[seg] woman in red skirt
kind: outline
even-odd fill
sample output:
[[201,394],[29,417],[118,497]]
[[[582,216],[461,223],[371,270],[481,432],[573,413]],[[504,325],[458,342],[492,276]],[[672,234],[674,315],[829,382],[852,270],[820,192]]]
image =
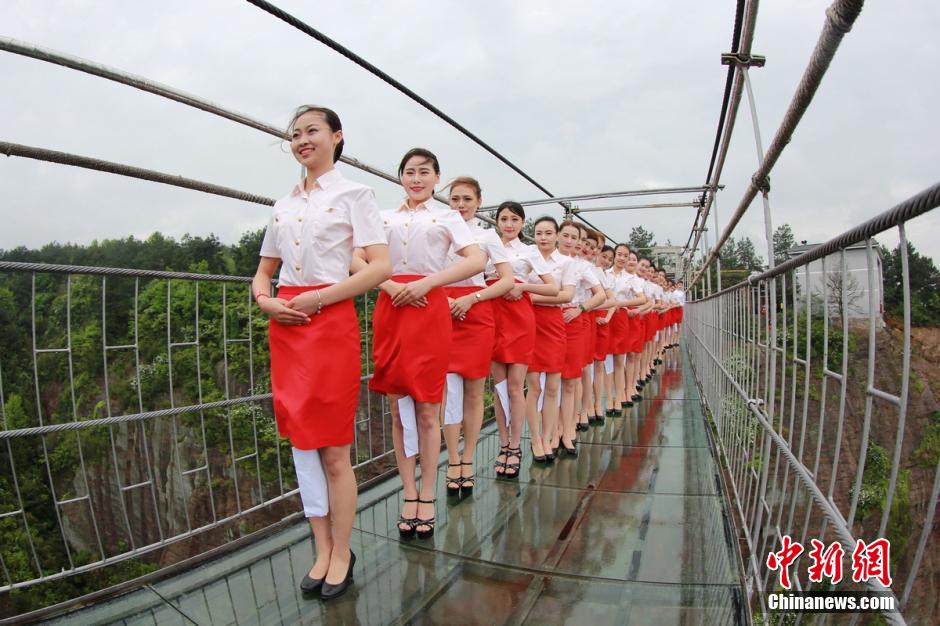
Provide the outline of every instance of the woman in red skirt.
[[[571,258],[561,255],[556,248],[558,237],[558,224],[553,218],[546,216],[538,219],[534,225],[534,237],[538,250],[550,268],[554,282],[562,287],[555,297],[531,295],[535,315],[536,327],[535,350],[527,372],[526,412],[531,439],[533,460],[537,462],[551,462],[556,458],[551,448],[558,422],[561,374],[563,368],[566,346],[566,330],[561,307],[570,302],[574,294],[574,283],[569,265]],[[530,274],[529,281],[534,282],[536,277]]]
[[560,228],[559,251],[562,255],[569,257],[573,272],[572,279],[575,285],[575,293],[570,306],[563,308],[563,318],[566,324],[566,345],[565,362],[562,372],[562,391],[561,422],[554,448],[559,445],[564,448],[567,455],[574,457],[578,455],[575,446],[577,419],[576,415],[578,388],[586,362],[587,337],[590,331],[588,316],[583,314],[590,312],[605,301],[605,294],[590,264],[583,259],[576,256],[581,248],[581,231],[578,225],[570,221],[565,221]]
[[609,288],[608,277],[600,266],[600,255],[605,239],[604,235],[597,231],[588,228],[584,259],[589,262],[591,269],[599,282],[606,299],[587,315],[588,325],[591,329],[591,336],[585,357],[586,365],[582,375],[582,413],[588,425],[604,425],[603,391],[604,373],[604,361],[607,355],[607,346],[609,342],[608,313],[612,314],[613,308],[612,293]]
[[625,358],[624,397],[623,408],[629,408],[640,398],[636,384],[640,359],[645,343],[645,328],[642,323],[642,315],[651,309],[652,304],[643,292],[644,281],[636,274],[638,266],[637,256],[624,245],[623,251],[628,252],[623,274],[621,292],[625,314],[625,335],[619,347],[623,352]]
[[[627,309],[623,306],[618,306],[611,322],[611,350],[613,354],[614,366],[614,387],[616,391],[615,407],[625,408],[630,395],[625,395],[624,391],[626,387],[626,346],[630,336]],[[632,294],[626,269],[629,256],[629,247],[625,244],[618,244],[615,248],[614,266],[610,272],[614,282],[614,299],[619,302],[626,301]]]
[[[391,269],[386,239],[372,189],[346,179],[334,165],[344,148],[340,118],[330,109],[306,105],[297,110],[289,126],[292,154],[306,169],[305,177],[287,196],[276,202],[260,249],[261,260],[252,284],[254,299],[270,320],[271,381],[275,415],[280,435],[290,439],[302,503],[316,541],[316,560],[300,585],[304,592],[320,592],[324,600],[335,597],[348,588],[356,556],[350,551],[350,537],[356,509],[357,485],[351,464],[350,451],[361,376],[359,324],[352,298],[378,285],[390,275]],[[360,248],[369,266],[350,277],[354,248]],[[271,294],[272,277],[280,264],[278,295]]]
[[653,282],[653,271],[649,260],[644,258],[639,261],[637,273],[644,280],[643,287],[644,294],[651,302],[652,306],[641,316],[644,332],[644,347],[638,371],[638,382],[641,388],[652,379],[653,371],[653,341],[656,331],[657,311],[661,303],[658,286]]
[[[495,319],[492,301],[509,292],[514,287],[514,278],[507,253],[495,230],[482,228],[475,216],[482,202],[482,191],[477,180],[470,177],[459,177],[450,183],[450,205],[466,222],[479,246],[500,278],[494,284],[487,286],[482,272],[468,279],[451,284],[445,288],[452,317],[452,341],[448,368],[443,430],[448,456],[448,468],[446,476],[446,488],[449,495],[472,493],[474,482],[473,460],[482,423],[484,408],[484,383],[489,372],[496,333]],[[464,431],[463,452],[458,451],[461,423]],[[460,258],[452,254],[451,262],[458,262]]]
[[[529,364],[533,358],[536,332],[534,312],[529,295],[557,296],[559,288],[552,277],[551,271],[536,247],[522,243],[519,239],[524,223],[525,215],[523,207],[517,202],[508,201],[501,204],[496,213],[497,228],[511,263],[516,283],[511,291],[495,302],[497,335],[492,360],[491,371],[497,398],[495,405],[501,447],[495,469],[498,477],[517,478],[521,461],[520,443],[525,421],[526,407],[523,386]],[[533,273],[540,282],[526,282]]]
[[[398,528],[401,537],[430,537],[434,533],[435,490],[441,437],[439,418],[451,343],[451,314],[444,286],[470,277],[484,270],[485,258],[473,234],[458,213],[433,198],[434,189],[441,177],[437,157],[427,149],[415,148],[404,154],[398,173],[408,198],[399,208],[381,212],[393,267],[391,279],[382,284],[373,319],[374,372],[369,384],[370,389],[388,396],[392,414],[392,433],[399,473],[402,479],[404,502]],[[420,491],[417,484],[415,455],[419,455],[422,475]],[[455,252],[461,259],[455,263],[450,262],[449,251]]]
[[622,415],[615,404],[616,400],[616,392],[613,382],[614,361],[613,356],[613,339],[611,331],[611,323],[617,308],[614,299],[614,277],[610,271],[613,265],[614,248],[604,244],[604,236],[598,232],[598,244],[601,248],[596,263],[601,272],[603,286],[609,297],[602,308],[596,312],[597,338],[595,345],[594,382],[595,416],[609,416]]

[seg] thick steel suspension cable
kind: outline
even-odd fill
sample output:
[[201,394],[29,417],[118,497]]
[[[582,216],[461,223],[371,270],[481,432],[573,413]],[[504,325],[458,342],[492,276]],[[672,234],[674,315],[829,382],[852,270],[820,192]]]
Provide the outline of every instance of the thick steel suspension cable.
[[274,16],[320,42],[372,74],[408,97],[432,113],[495,157],[548,196],[553,197],[551,192],[507,158],[468,129],[421,96],[379,68],[301,20],[264,0],[247,0],[248,2]]
[[10,156],[15,156],[78,167],[165,184],[264,205],[271,206],[275,203],[274,199],[198,180],[133,166],[84,156],[14,143],[0,141],[0,153]]
[[[686,193],[696,193],[708,190],[708,186],[691,186],[689,187],[676,187],[604,192],[574,195],[549,199],[538,199],[519,202],[522,206],[533,206],[549,204],[559,201],[568,202],[615,198]],[[489,205],[481,208],[480,211],[492,211],[497,209],[499,205]]]
[[762,161],[738,206],[699,271],[692,279],[692,285],[706,272],[760,190],[767,188],[769,174],[792,137],[793,133],[809,106],[843,38],[851,29],[862,9],[865,0],[836,0],[826,11],[826,21],[811,58],[781,123]]
[[[714,185],[712,193],[705,195],[705,202],[702,209],[697,216],[685,247],[690,256],[697,250],[701,234],[707,226],[707,221],[728,153],[745,82],[735,63],[729,67],[730,76],[734,77],[727,114],[719,131],[721,135],[720,144],[714,167],[710,166],[707,184]],[[758,0],[750,0],[746,5],[739,39],[733,43],[733,52],[743,55],[750,55],[755,31],[758,4]],[[736,30],[738,25],[736,15]]]
[[[281,140],[289,140],[284,130],[241,113],[230,110],[212,102],[160,83],[107,66],[31,44],[6,37],[0,37],[0,50],[31,58],[93,75],[178,102],[266,133]],[[339,161],[398,185],[400,181],[396,176],[349,156],[342,156]]]
[[940,207],[940,181],[899,203],[893,207],[825,242],[762,273],[753,275],[746,280],[702,298],[708,300],[782,275],[799,267],[807,265],[811,262],[826,257],[850,246],[864,241],[878,234]]

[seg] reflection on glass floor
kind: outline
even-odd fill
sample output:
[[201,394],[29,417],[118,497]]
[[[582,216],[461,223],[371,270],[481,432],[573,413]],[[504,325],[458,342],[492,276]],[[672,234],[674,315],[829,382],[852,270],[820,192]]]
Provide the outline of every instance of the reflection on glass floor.
[[698,393],[678,368],[666,368],[647,389],[646,398],[622,418],[612,418],[580,435],[578,459],[564,458],[547,467],[533,464],[526,439],[522,473],[518,481],[497,480],[491,467],[498,451],[498,437],[491,431],[481,438],[477,458],[477,486],[472,496],[449,501],[440,478],[436,533],[432,539],[400,541],[395,526],[401,499],[396,478],[362,493],[352,543],[358,556],[354,590],[329,604],[303,597],[296,585],[312,564],[312,541],[303,522],[228,556],[118,598],[67,616],[68,623],[183,624],[268,624],[291,623],[354,624],[628,624],[731,624],[744,622],[740,582],[726,528]]

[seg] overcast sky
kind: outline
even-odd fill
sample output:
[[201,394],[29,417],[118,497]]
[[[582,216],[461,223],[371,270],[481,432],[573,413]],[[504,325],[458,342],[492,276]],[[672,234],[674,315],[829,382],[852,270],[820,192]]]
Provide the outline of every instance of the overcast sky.
[[[719,55],[729,51],[735,5],[733,0],[649,2],[580,1],[396,2],[278,0],[279,5],[390,73],[494,146],[556,195],[654,187],[695,186],[704,182],[716,128],[726,72]],[[392,172],[404,151],[418,144],[437,152],[445,180],[464,173],[481,179],[485,203],[540,198],[540,192],[463,136],[373,76],[307,36],[245,2],[214,0],[157,2],[6,0],[0,6],[0,34],[129,71],[189,92],[280,126],[299,103],[320,103],[336,109],[343,120],[347,154]],[[940,4],[935,0],[869,2],[841,46],[814,101],[772,175],[773,224],[791,223],[797,240],[824,241],[940,180],[940,44]],[[0,53],[0,139],[117,161],[199,179],[273,197],[285,195],[300,171],[285,147],[267,135],[180,104],[95,77],[7,53]],[[147,235],[158,230],[170,236],[215,234],[228,243],[265,224],[270,208],[151,183],[15,157],[0,157],[0,248]],[[760,4],[753,53],[767,56],[767,67],[751,71],[764,145],[769,145],[823,26],[826,1],[788,0]],[[692,207],[591,214],[588,218],[619,241],[637,224],[654,231],[659,242],[685,243],[695,214]],[[725,219],[740,200],[757,162],[749,112],[742,106],[723,177],[717,211]],[[921,251],[940,260],[940,211],[912,222],[910,238]],[[348,176],[374,186],[382,207],[396,206],[403,194],[397,186],[344,166]],[[763,213],[756,201],[735,233],[751,236],[763,252]],[[689,201],[688,194],[653,201]],[[879,238],[893,247],[896,234]],[[561,215],[556,204],[543,212]]]

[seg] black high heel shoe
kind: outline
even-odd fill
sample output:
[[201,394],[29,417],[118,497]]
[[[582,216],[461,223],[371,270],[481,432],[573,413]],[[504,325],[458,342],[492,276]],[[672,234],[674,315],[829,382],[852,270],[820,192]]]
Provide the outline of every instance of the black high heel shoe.
[[304,576],[299,586],[303,594],[314,594],[319,592],[324,582],[324,578],[317,579],[310,577],[308,571],[308,574]]
[[343,594],[353,582],[353,570],[356,560],[356,555],[350,549],[350,558],[349,567],[346,576],[343,581],[335,585],[329,584],[324,581],[321,588],[321,599],[325,601],[333,599]]
[[[433,537],[436,520],[434,515],[428,519],[415,518],[415,528],[418,539],[425,539]],[[421,500],[419,496],[418,503],[433,504],[436,502],[436,498],[429,501]],[[428,527],[428,530],[418,530],[419,526],[424,526]]]
[[534,448],[530,445],[530,449],[532,452],[533,457],[532,458],[533,462],[543,464],[546,462],[546,455],[542,454],[543,455],[535,455]]
[[[503,477],[510,480],[518,478],[520,472],[521,458],[521,448],[518,447],[514,448],[508,448],[507,460]],[[514,462],[510,461],[511,457],[517,460]]]
[[[397,525],[400,537],[404,539],[409,539],[414,536],[416,523],[417,518],[406,518],[402,515],[400,515]],[[403,503],[414,502],[419,502],[419,498],[411,499],[403,498]]]
[[[446,482],[446,490],[448,496],[458,496],[460,493],[463,480],[461,476],[455,477],[456,478],[450,477],[445,474]],[[460,468],[461,464],[448,464],[448,468],[455,467]]]
[[575,443],[572,443],[572,447],[566,447],[563,442],[561,444],[564,450],[566,455],[575,458],[578,456],[577,448]]
[[[461,477],[461,482],[460,489],[461,493],[465,493],[468,494],[472,493],[473,489],[475,485],[475,474],[471,474],[470,476],[466,477]],[[473,467],[473,462],[461,462],[461,466],[466,465]]]

